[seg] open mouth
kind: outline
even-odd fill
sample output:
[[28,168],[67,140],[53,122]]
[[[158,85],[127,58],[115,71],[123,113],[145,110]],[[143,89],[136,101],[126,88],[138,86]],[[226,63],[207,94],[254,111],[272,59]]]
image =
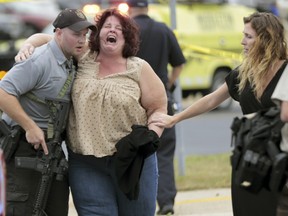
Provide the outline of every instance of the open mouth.
[[107,37],[107,42],[114,43],[116,43],[116,37],[111,35]]

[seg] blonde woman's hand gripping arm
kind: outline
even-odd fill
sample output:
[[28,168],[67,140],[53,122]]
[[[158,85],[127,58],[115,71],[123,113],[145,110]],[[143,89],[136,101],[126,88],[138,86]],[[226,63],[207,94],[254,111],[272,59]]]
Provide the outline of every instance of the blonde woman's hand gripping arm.
[[149,119],[149,124],[153,124],[160,127],[170,128],[179,122],[183,120],[191,118],[204,113],[212,110],[222,103],[224,101],[230,97],[228,90],[228,87],[226,83],[224,83],[218,89],[211,93],[203,97],[194,103],[184,110],[172,116],[161,113],[154,113]]

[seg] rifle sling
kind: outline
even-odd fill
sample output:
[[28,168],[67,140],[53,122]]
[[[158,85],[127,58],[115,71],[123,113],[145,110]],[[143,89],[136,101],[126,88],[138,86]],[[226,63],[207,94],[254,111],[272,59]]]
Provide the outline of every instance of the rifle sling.
[[[56,98],[60,99],[64,97],[68,91],[72,83],[74,75],[74,67],[71,61],[70,60],[70,65],[67,66],[72,70],[69,70],[69,74],[64,84],[58,94]],[[47,102],[44,100],[38,97],[30,91],[24,95],[26,96],[30,99],[38,103],[44,104],[47,105]],[[53,138],[54,134],[54,129],[53,120],[50,118],[48,122],[47,135],[47,137],[48,139]],[[55,109],[51,109],[52,113],[55,114]]]

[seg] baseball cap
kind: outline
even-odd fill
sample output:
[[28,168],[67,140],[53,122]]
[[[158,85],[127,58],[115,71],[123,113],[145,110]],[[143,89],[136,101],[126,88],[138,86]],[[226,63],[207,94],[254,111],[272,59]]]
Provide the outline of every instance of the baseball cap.
[[65,8],[67,9],[62,10],[57,17],[53,23],[53,27],[54,26],[56,30],[56,28],[60,28],[61,29],[67,27],[72,30],[75,31],[80,31],[86,28],[90,28],[92,30],[96,30],[96,26],[89,22],[84,14],[81,10],[77,9],[71,9]]
[[147,7],[148,5],[148,0],[127,0],[126,3],[127,3],[129,7]]

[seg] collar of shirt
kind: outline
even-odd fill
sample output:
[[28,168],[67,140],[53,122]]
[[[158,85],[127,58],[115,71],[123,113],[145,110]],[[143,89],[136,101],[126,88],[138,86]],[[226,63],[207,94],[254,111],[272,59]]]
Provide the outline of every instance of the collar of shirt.
[[70,61],[70,59],[68,60],[65,56],[61,49],[55,40],[56,39],[52,39],[48,44],[48,47],[49,45],[51,49],[54,54],[57,61],[59,65],[63,65],[66,70],[66,64],[67,66],[66,62]]

